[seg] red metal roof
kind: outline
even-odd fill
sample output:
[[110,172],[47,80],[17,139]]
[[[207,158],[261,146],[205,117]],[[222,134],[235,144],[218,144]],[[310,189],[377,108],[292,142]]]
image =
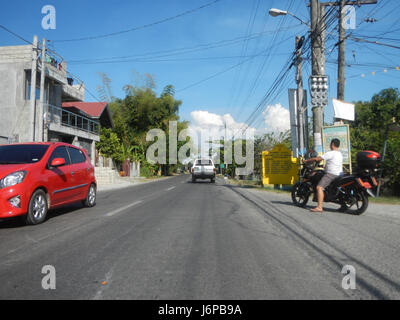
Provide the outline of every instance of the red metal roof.
[[95,118],[99,118],[108,104],[107,102],[66,102],[62,103],[62,108],[69,108],[74,107],[82,111],[91,117]]

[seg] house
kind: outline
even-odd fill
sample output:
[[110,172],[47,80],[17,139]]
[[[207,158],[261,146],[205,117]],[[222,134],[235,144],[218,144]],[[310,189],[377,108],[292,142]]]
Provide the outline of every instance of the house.
[[[68,72],[66,60],[50,50],[45,51],[37,43],[37,39],[35,35],[33,44],[17,46],[6,46],[0,47],[0,144],[35,141],[61,141],[73,144],[86,149],[93,162],[95,154],[95,142],[100,140],[100,126],[113,127],[111,115],[107,103],[90,103],[84,102],[85,94],[85,86],[82,81]],[[46,56],[41,59],[44,51]]]

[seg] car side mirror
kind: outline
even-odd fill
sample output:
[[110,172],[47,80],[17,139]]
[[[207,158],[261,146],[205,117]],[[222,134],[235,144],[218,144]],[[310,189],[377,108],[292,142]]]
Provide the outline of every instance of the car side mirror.
[[54,159],[53,159],[51,163],[51,167],[59,167],[65,165],[65,163],[66,163],[64,158],[56,158]]

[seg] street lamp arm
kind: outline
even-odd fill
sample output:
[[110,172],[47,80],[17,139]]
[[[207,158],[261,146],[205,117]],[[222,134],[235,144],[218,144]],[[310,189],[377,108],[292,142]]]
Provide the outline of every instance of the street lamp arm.
[[300,21],[301,23],[306,25],[311,28],[311,25],[303,20],[292,13],[291,12],[278,9],[274,8],[271,8],[269,11],[269,13],[271,16],[276,17],[282,15],[289,15]]
[[287,14],[293,17],[299,21],[303,24],[304,24],[311,28],[311,25],[308,23],[304,21],[300,18],[290,12],[287,11]]

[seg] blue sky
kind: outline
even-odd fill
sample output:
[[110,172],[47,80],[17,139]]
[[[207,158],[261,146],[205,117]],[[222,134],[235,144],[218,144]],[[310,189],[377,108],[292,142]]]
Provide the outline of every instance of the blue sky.
[[[30,41],[34,34],[52,41],[52,47],[68,62],[68,70],[83,80],[90,91],[97,95],[96,86],[102,83],[98,72],[105,72],[112,81],[113,95],[124,98],[123,86],[134,81],[134,72],[153,74],[159,92],[167,84],[175,85],[177,98],[183,101],[180,113],[182,119],[191,120],[191,111],[203,110],[220,115],[230,113],[238,123],[245,121],[258,104],[284,66],[293,50],[295,35],[306,35],[307,27],[290,16],[273,18],[266,13],[272,7],[288,10],[308,22],[309,15],[305,0],[222,0],[208,7],[164,23],[115,36],[92,40],[65,42],[53,41],[100,35],[124,30],[154,22],[206,4],[212,0],[118,0],[112,1],[64,0],[3,1],[0,16],[0,23]],[[348,40],[346,44],[348,64],[357,64],[347,68],[346,101],[369,100],[373,94],[386,87],[400,87],[400,71],[393,68],[400,65],[400,50],[373,44],[359,43]],[[356,9],[357,19],[357,29],[353,31],[355,35],[369,36],[380,35],[385,32],[381,41],[399,46],[399,23],[400,2],[396,0],[378,0],[378,5],[367,5]],[[147,53],[197,46],[236,38],[240,39],[224,46],[182,54],[165,54],[156,59]],[[56,30],[44,30],[41,26],[43,5],[56,6]],[[326,70],[330,80],[330,98],[336,98],[336,64],[332,63],[337,57],[337,50],[329,54]],[[137,55],[146,54],[148,61],[133,61],[114,63],[94,63],[94,59]],[[287,87],[295,87],[293,69],[286,87],[272,100],[267,101],[271,105],[279,103],[288,109]],[[22,41],[0,29],[0,45],[23,45]],[[306,87],[310,73],[310,64],[306,62],[303,70]],[[325,119],[331,122],[333,113],[331,104],[325,109]],[[261,34],[248,41],[239,41],[247,34]],[[223,71],[220,75],[184,90],[188,86],[194,84]],[[365,17],[375,18],[378,22],[368,23],[363,21]],[[329,49],[334,45],[334,39],[327,43]],[[90,95],[86,95],[88,101],[94,100]],[[258,121],[256,125],[263,126],[263,121]],[[243,62],[239,67],[232,67]]]

